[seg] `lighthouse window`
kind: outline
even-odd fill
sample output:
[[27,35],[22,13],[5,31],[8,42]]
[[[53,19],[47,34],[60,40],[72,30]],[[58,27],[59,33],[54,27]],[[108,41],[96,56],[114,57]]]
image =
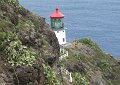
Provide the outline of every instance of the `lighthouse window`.
[[64,37],[63,39],[63,43],[65,41]]
[[63,23],[61,19],[53,19],[55,20],[54,23],[55,27],[58,29],[59,28],[63,28]]
[[60,27],[59,19],[55,19],[55,27],[58,28]]

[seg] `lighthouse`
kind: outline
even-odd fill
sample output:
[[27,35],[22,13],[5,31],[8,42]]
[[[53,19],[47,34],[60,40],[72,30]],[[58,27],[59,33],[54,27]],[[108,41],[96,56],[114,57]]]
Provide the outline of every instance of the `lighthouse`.
[[57,38],[60,45],[66,44],[66,33],[64,27],[64,21],[63,23],[64,15],[61,13],[60,13],[58,8],[56,8],[56,12],[50,15],[51,21],[51,27],[52,29],[55,33]]

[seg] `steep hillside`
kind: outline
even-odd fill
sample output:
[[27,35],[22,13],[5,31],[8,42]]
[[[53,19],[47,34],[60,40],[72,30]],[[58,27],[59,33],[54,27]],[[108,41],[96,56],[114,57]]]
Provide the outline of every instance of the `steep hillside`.
[[45,85],[47,81],[44,74],[45,67],[51,68],[47,65],[53,66],[58,59],[60,55],[59,52],[59,45],[56,37],[53,31],[51,31],[50,26],[46,23],[44,18],[34,14],[24,8],[15,0],[0,0],[0,85],[29,85]]
[[109,54],[106,53],[101,50],[99,46],[95,42],[91,41],[92,40],[88,38],[84,38],[79,40],[73,41],[71,45],[65,47],[65,48],[68,52],[69,53],[68,57],[64,58],[61,62],[61,66],[65,68],[70,72],[72,73],[73,80],[72,85],[120,85],[120,60],[115,59],[114,57]]

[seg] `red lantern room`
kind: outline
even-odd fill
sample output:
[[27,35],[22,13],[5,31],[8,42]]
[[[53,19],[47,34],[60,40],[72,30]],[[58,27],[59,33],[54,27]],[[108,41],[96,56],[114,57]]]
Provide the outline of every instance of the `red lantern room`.
[[51,26],[53,30],[57,30],[64,29],[64,25],[63,21],[64,15],[61,13],[60,13],[58,8],[56,8],[56,12],[50,15],[51,21]]
[[56,8],[56,12],[50,15],[50,18],[64,18],[64,15],[61,13],[60,13],[58,8]]

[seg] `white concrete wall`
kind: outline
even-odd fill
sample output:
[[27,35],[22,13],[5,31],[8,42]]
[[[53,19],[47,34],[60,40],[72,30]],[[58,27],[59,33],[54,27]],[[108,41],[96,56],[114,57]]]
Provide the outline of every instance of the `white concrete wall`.
[[[56,36],[58,39],[60,45],[65,44],[66,44],[66,34],[65,30],[61,30],[57,31],[54,31],[56,35]],[[64,42],[63,40],[64,37]]]

